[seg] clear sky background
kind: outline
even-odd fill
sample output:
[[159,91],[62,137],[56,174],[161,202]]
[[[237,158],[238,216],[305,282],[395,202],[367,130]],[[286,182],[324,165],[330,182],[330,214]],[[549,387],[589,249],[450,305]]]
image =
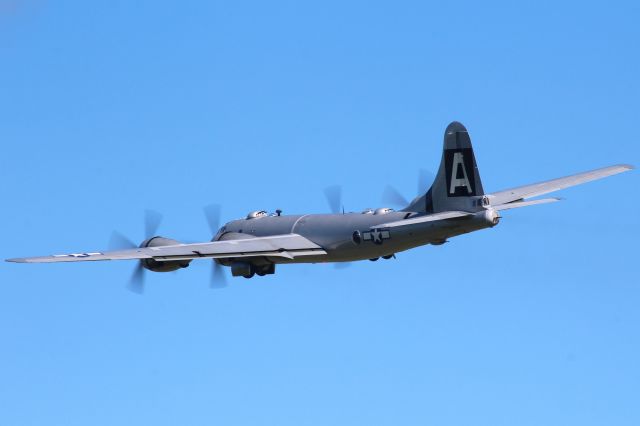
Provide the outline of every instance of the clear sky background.
[[[141,241],[146,207],[164,213],[161,235],[189,241],[211,239],[201,207],[218,202],[227,221],[253,210],[282,208],[286,213],[328,212],[323,188],[342,183],[348,211],[380,206],[383,188],[390,183],[412,198],[419,168],[437,169],[444,129],[452,119],[465,123],[471,134],[485,189],[493,191],[616,163],[639,164],[640,10],[637,2],[535,2],[528,4],[473,2],[221,2],[0,0],[0,188],[1,258],[105,249],[113,229]],[[274,277],[230,280],[226,290],[208,289],[210,262],[194,262],[186,271],[148,275],[146,293],[141,297],[125,290],[134,262],[113,262],[59,265],[0,264],[0,425],[568,425],[640,425],[640,279],[638,275],[638,170],[561,192],[564,202],[506,212],[499,227],[456,238],[444,246],[417,248],[391,261],[361,262],[341,270],[325,264],[279,267]]]

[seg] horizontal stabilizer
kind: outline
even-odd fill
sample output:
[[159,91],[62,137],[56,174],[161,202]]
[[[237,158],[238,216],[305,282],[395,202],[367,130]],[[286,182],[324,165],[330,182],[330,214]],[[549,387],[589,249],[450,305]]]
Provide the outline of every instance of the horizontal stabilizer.
[[560,201],[562,198],[548,198],[544,199],[540,199],[525,201],[518,201],[491,207],[495,210],[501,211],[502,210],[506,210],[523,207],[534,205],[550,203]]
[[489,195],[492,205],[501,205],[527,198],[531,198],[566,188],[606,177],[631,170],[634,166],[622,164],[603,168],[546,181],[514,188],[494,193]]

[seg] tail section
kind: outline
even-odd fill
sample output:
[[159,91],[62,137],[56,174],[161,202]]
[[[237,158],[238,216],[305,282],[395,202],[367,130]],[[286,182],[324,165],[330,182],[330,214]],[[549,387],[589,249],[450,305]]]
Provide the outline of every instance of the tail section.
[[453,121],[446,129],[444,137],[444,143],[442,159],[436,178],[427,193],[415,199],[404,211],[435,213],[447,211],[477,211],[482,209],[482,201],[484,193],[470,138],[467,130],[461,123]]

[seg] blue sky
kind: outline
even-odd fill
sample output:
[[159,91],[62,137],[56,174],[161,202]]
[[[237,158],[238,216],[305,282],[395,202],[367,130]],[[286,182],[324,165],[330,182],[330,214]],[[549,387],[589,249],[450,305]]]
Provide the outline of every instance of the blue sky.
[[[471,2],[168,2],[0,0],[0,158],[2,243],[0,258],[104,249],[114,229],[141,241],[144,208],[164,213],[161,235],[189,241],[210,239],[201,207],[218,201],[227,221],[259,208],[293,213],[329,211],[322,189],[342,183],[346,210],[376,207],[387,183],[413,197],[419,168],[437,169],[445,125],[460,119],[471,132],[485,190],[492,191],[616,163],[640,164],[638,143],[640,7],[634,2],[537,2],[530,4]],[[125,262],[64,265],[0,264],[0,425],[222,424],[237,425],[567,425],[640,424],[640,282],[637,271],[638,175],[636,171],[561,192],[564,202],[507,212],[498,228],[456,238],[444,246],[416,248],[392,261],[362,262],[341,270],[325,264],[279,267],[276,275],[253,280],[229,279],[229,288],[217,291],[208,289],[209,262],[196,262],[179,273],[149,274],[146,293],[141,298],[124,289],[134,264]]]

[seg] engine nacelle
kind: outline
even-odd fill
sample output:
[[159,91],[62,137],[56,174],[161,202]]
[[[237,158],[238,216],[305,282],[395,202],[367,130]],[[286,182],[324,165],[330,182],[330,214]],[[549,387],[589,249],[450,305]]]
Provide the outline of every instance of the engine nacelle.
[[[158,261],[151,259],[141,259],[141,263],[145,269],[155,272],[171,272],[179,269],[188,267],[191,261],[192,260],[162,261]],[[148,239],[142,242],[139,247],[141,248],[169,246],[174,245],[181,244],[180,242],[172,239],[157,236]]]

